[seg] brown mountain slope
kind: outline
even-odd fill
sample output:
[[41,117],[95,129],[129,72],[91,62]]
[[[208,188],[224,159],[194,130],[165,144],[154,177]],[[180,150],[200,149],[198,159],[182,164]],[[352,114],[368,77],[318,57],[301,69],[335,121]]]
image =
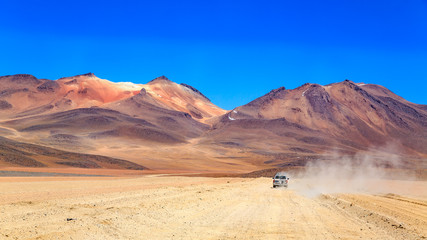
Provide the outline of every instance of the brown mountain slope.
[[204,122],[210,118],[224,114],[226,111],[212,104],[209,99],[196,89],[186,84],[177,84],[162,76],[151,81],[147,84],[144,87],[148,93],[158,101],[171,109],[188,113],[194,118]]
[[382,87],[375,85],[359,85],[347,80],[342,82],[325,86],[314,84],[307,84],[292,90],[287,90],[283,87],[275,90],[247,104],[233,110],[224,115],[214,126],[215,130],[210,133],[210,137],[217,139],[239,139],[250,146],[258,145],[257,136],[262,136],[265,140],[261,144],[282,148],[303,146],[312,150],[332,149],[336,148],[352,152],[393,144],[400,146],[405,152],[413,154],[427,154],[427,113],[415,104],[408,102]]
[[[91,152],[95,154],[100,154],[97,150],[100,146],[115,149],[119,145],[141,145],[150,146],[161,145],[182,144],[201,135],[208,130],[209,126],[199,122],[226,111],[213,105],[210,101],[194,88],[173,83],[164,77],[156,78],[146,85],[129,83],[115,83],[100,79],[90,73],[72,77],[62,78],[55,81],[38,79],[30,75],[15,75],[1,77],[0,94],[0,126],[7,136],[17,139],[71,151]],[[129,151],[125,148],[123,156]],[[191,114],[198,116],[194,119]],[[119,153],[116,157],[122,157]]]
[[[151,109],[145,113],[150,121],[141,118],[130,116],[115,110],[94,107],[92,108],[81,108],[61,112],[46,114],[6,121],[1,125],[17,130],[22,133],[27,133],[41,137],[41,139],[47,139],[55,141],[66,136],[71,140],[76,140],[84,138],[94,139],[113,138],[120,138],[128,140],[135,140],[169,144],[185,142],[187,138],[198,137],[207,127],[207,126],[192,119],[188,114],[169,110],[163,110],[164,112],[157,112]],[[151,122],[154,118],[157,122]],[[152,117],[157,115],[157,118]]]
[[119,84],[100,79],[90,73],[72,77],[59,79],[55,81],[43,79],[38,79],[32,75],[20,74],[0,77],[0,99],[10,104],[9,108],[3,112],[2,117],[19,117],[37,115],[45,113],[57,112],[84,107],[100,106],[106,102],[114,101],[128,97],[138,93],[140,89],[124,88]]
[[[212,104],[207,97],[191,86],[183,84],[179,85],[162,76],[145,84],[115,83],[100,79],[92,74],[85,74],[54,81],[36,78],[30,75],[0,76],[0,134],[18,141],[29,142],[64,150],[110,156],[119,159],[125,159],[152,169],[198,171],[246,171],[272,167],[302,166],[308,162],[327,158],[335,154],[354,155],[361,153],[381,159],[397,156],[404,159],[405,167],[413,168],[419,161],[427,156],[427,110],[425,106],[411,103],[381,86],[370,84],[356,84],[348,80],[324,86],[316,84],[305,84],[293,90],[278,88],[247,104],[226,112]],[[8,145],[17,154],[31,162],[24,150]],[[39,161],[33,153],[30,158],[47,166],[58,166],[51,161]]]
[[165,108],[162,103],[157,101],[152,95],[143,88],[140,93],[132,97],[104,105],[105,108],[112,109],[140,119],[144,119],[171,133],[174,133],[182,137],[193,138],[199,136],[208,130],[208,126],[195,120],[189,113],[169,109],[168,107]]
[[5,118],[29,116],[47,113],[57,112],[79,108],[98,107],[103,107],[103,105],[129,98],[140,93],[143,88],[150,94],[155,105],[170,110],[185,112],[191,115],[196,119],[202,122],[212,117],[220,115],[225,113],[225,111],[214,105],[202,94],[197,90],[188,85],[184,84],[180,85],[172,82],[163,76],[155,79],[146,84],[136,84],[128,82],[122,82],[116,83],[96,77],[93,73],[90,73],[69,77],[62,78],[55,81],[43,79],[38,79],[32,75],[24,74],[20,74],[0,77],[0,117]]
[[129,161],[108,157],[97,155],[83,154],[64,151],[42,146],[14,141],[0,136],[0,167],[65,167],[88,168],[103,168],[120,169],[143,170],[147,168]]

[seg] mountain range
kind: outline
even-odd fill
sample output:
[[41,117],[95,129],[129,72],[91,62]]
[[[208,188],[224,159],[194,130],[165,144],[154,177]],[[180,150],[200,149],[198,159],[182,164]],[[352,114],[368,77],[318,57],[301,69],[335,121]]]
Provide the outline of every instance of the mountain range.
[[163,75],[144,84],[136,84],[129,82],[113,82],[99,78],[91,73],[56,80],[40,79],[28,74],[0,76],[0,167],[101,168],[138,169],[209,172],[245,172],[274,167],[304,166],[308,161],[320,161],[343,156],[368,155],[379,164],[387,164],[387,159],[396,156],[401,160],[402,168],[425,169],[427,153],[427,106],[409,102],[380,85],[357,83],[348,80],[323,86],[307,83],[295,89],[278,88],[244,105],[228,111],[216,106],[202,93],[190,85],[174,83]]

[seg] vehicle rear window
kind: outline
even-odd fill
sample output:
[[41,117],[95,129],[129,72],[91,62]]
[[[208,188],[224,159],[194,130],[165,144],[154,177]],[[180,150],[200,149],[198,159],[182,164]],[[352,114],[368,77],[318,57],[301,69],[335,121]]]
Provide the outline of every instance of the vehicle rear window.
[[286,176],[280,176],[280,179],[286,179]]

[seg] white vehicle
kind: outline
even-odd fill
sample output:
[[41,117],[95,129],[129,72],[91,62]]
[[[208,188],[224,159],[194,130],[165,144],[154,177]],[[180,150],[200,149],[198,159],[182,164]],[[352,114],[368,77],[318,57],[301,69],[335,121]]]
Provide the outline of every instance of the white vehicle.
[[287,173],[279,172],[273,177],[273,188],[280,187],[286,187],[287,189],[288,185],[289,179],[286,175],[286,174]]

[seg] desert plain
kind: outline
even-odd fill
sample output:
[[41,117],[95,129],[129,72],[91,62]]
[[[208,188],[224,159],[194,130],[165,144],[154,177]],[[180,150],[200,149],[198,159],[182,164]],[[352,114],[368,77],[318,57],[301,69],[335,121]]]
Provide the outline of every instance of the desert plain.
[[0,239],[423,239],[427,237],[427,181],[389,180],[368,180],[363,183],[364,188],[346,187],[347,183],[342,183],[339,188],[332,188],[328,191],[328,185],[337,186],[341,183],[334,182],[316,185],[320,179],[310,179],[292,178],[288,188],[272,188],[271,179],[266,177],[250,178],[228,177],[202,177],[196,175],[148,174],[115,177],[55,176],[19,177],[0,177]]

